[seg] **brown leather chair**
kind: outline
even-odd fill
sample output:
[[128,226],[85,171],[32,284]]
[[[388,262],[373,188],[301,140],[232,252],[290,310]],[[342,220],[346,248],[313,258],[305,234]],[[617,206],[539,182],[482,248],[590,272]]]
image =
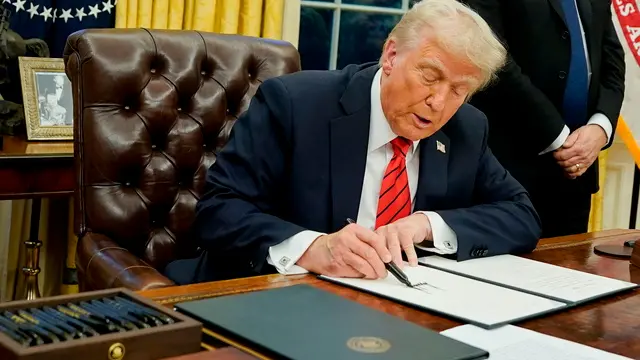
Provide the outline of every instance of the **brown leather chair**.
[[95,29],[74,33],[69,37],[64,55],[66,72],[72,83],[74,103],[74,135],[76,176],[75,203],[75,232],[79,239],[76,261],[80,286],[82,291],[123,286],[135,290],[174,285],[160,273],[169,261],[196,256],[198,251],[190,232],[196,203],[202,193],[207,169],[215,160],[215,154],[225,143],[235,120],[244,112],[257,88],[264,79],[300,70],[298,51],[290,43],[255,38],[188,31],[162,31],[139,29]]

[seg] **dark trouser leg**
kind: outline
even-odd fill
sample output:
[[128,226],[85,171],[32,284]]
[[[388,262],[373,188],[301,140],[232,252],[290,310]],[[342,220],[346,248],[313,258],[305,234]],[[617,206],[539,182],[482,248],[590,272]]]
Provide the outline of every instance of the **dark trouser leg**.
[[549,191],[542,190],[531,194],[533,204],[541,219],[542,227],[543,231],[542,236],[544,238],[584,233],[588,231],[588,226],[591,204],[591,193],[584,191],[578,191],[570,189],[561,192],[548,189]]

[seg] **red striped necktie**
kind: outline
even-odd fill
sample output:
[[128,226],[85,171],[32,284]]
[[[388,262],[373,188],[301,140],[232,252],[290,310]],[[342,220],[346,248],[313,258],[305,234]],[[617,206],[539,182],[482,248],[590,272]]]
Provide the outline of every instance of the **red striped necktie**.
[[394,153],[385,171],[379,195],[378,205],[375,228],[381,227],[391,223],[398,219],[410,215],[411,211],[411,201],[410,192],[406,167],[406,154],[412,144],[410,140],[401,137],[397,137],[391,141]]

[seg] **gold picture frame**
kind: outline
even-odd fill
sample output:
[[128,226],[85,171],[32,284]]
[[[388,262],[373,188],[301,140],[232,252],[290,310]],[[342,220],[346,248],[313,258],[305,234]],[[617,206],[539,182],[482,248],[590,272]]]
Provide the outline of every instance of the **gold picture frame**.
[[19,65],[25,117],[27,140],[73,140],[73,101],[71,91],[71,83],[66,75],[63,59],[58,58],[19,57]]

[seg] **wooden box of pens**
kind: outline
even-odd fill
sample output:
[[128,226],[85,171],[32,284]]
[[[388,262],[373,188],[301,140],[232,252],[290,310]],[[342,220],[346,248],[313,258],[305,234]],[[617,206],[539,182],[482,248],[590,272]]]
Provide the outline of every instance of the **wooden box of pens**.
[[200,322],[152,302],[126,289],[111,289],[58,296],[28,301],[19,301],[0,303],[0,360],[153,360],[197,352],[201,350],[202,326]]

